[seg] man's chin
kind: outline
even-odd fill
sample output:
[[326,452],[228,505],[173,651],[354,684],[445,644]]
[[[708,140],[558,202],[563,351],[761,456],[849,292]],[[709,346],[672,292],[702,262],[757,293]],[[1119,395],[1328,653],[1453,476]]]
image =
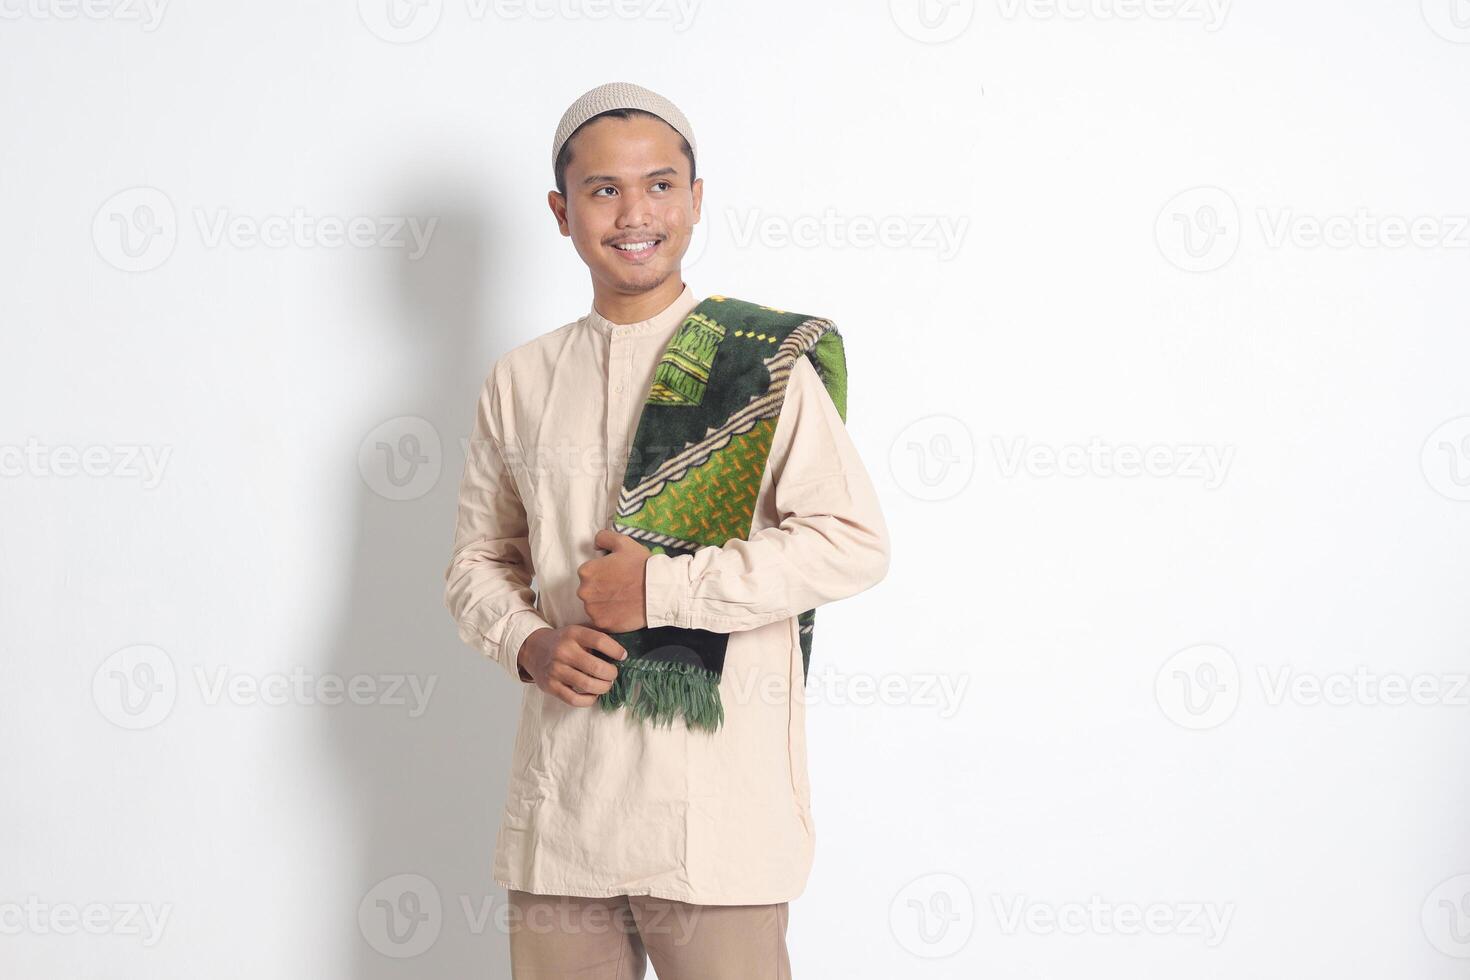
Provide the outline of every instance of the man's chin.
[[670,270],[660,268],[645,267],[634,270],[624,269],[612,270],[611,280],[618,283],[620,289],[626,292],[645,292],[658,287],[670,276]]

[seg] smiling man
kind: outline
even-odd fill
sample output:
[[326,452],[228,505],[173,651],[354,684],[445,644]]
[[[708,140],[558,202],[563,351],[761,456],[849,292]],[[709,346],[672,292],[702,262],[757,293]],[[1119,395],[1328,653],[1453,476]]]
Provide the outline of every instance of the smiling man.
[[516,978],[641,978],[650,958],[662,980],[790,978],[786,943],[788,903],[803,891],[811,866],[815,841],[806,764],[804,697],[817,606],[859,593],[883,579],[889,563],[888,533],[870,480],[846,430],[847,376],[842,340],[831,321],[717,294],[698,299],[680,271],[703,200],[692,127],[675,105],[646,88],[619,81],[588,91],[564,113],[553,142],[550,210],[591,274],[592,304],[586,315],[510,350],[495,363],[481,390],[459,501],[453,554],[445,574],[445,600],[463,638],[524,684],[508,792],[495,849],[494,878],[509,891],[511,964]]

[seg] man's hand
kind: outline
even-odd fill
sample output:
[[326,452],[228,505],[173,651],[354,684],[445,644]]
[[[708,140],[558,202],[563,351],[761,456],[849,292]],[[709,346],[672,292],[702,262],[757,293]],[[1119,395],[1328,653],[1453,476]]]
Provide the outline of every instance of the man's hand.
[[582,625],[569,625],[558,629],[542,628],[528,635],[518,654],[518,665],[529,674],[538,688],[572,706],[587,707],[595,703],[597,696],[609,690],[617,676],[618,668],[590,652],[596,650],[620,661],[627,658],[626,650],[604,632]]
[[628,632],[646,627],[645,571],[644,567],[652,552],[632,537],[608,529],[598,530],[594,540],[594,546],[611,553],[584,562],[578,569],[580,583],[576,593],[582,601],[593,626],[609,632]]

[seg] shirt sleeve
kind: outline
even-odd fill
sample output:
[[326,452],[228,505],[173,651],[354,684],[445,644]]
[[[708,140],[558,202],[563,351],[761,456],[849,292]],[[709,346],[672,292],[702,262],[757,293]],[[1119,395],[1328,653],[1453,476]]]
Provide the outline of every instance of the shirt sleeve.
[[650,628],[666,625],[728,633],[756,628],[868,589],[884,577],[889,565],[889,535],[874,488],[843,421],[808,356],[800,356],[792,370],[768,458],[780,524],[753,533],[748,540],[732,539],[723,546],[707,546],[685,555],[653,554],[645,564],[646,619]]
[[551,627],[534,606],[535,595],[531,587],[534,571],[530,554],[527,514],[506,461],[500,379],[502,367],[498,361],[482,388],[459,491],[452,557],[446,569],[444,604],[458,625],[460,638],[503,666],[514,677],[527,684],[534,680],[517,665],[518,654],[524,640],[536,630]]

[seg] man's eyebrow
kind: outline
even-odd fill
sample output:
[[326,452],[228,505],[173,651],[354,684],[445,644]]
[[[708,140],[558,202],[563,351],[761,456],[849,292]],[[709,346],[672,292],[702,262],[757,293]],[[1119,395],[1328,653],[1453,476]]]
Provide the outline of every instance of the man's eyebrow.
[[[664,167],[647,172],[643,175],[643,179],[659,176],[678,176],[678,170],[673,167]],[[594,174],[587,177],[582,182],[583,186],[594,183],[604,182],[619,183],[618,178],[610,175],[600,175]]]

